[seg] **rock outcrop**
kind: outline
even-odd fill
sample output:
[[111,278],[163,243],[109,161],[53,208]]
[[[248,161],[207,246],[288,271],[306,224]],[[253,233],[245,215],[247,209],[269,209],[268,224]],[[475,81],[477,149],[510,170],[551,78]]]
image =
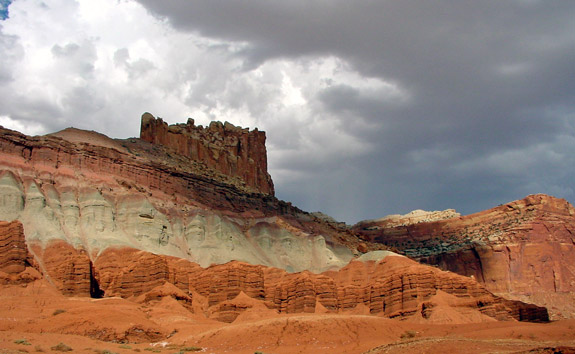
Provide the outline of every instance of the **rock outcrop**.
[[543,195],[532,195],[525,198],[482,212],[466,216],[431,222],[424,222],[400,226],[374,222],[355,225],[355,230],[363,235],[364,239],[385,244],[415,259],[464,275],[473,277],[495,293],[520,299],[549,307],[556,318],[575,316],[574,295],[575,281],[575,208],[565,200]]
[[387,256],[381,261],[355,261],[340,270],[316,274],[308,272],[288,273],[280,269],[234,261],[230,263],[203,268],[194,263],[177,258],[155,255],[132,249],[110,249],[102,253],[94,264],[96,278],[105,296],[115,296],[130,297],[148,293],[166,283],[172,284],[187,294],[195,294],[206,299],[205,315],[226,322],[232,322],[243,312],[263,304],[268,309],[281,313],[314,313],[320,311],[337,312],[354,310],[357,306],[367,308],[371,314],[389,317],[430,317],[434,311],[432,298],[440,292],[450,294],[461,300],[459,306],[480,311],[484,315],[497,320],[548,321],[547,310],[541,307],[503,299],[492,294],[471,278],[441,271],[435,268],[419,264],[402,256]]
[[[0,275],[4,284],[20,284],[43,277],[63,295],[87,297],[122,297],[145,303],[167,298],[175,299],[186,309],[227,323],[262,310],[283,313],[351,312],[424,320],[432,318],[449,303],[476,314],[480,319],[499,320],[547,321],[546,308],[496,297],[472,278],[441,271],[383,250],[383,241],[390,233],[398,239],[426,246],[438,244],[442,250],[480,253],[475,245],[492,247],[492,259],[498,259],[503,246],[515,257],[533,257],[532,245],[547,239],[551,250],[572,258],[573,241],[570,226],[562,218],[573,218],[573,207],[552,200],[526,201],[523,206],[502,206],[507,213],[518,212],[517,222],[502,218],[510,224],[509,236],[481,234],[488,223],[483,217],[460,218],[452,211],[428,213],[420,212],[386,220],[383,226],[373,221],[353,230],[322,214],[309,214],[275,198],[267,170],[263,133],[215,123],[206,128],[197,127],[192,123],[172,126],[145,114],[142,121],[142,139],[114,140],[97,133],[71,129],[40,137],[31,137],[0,127],[0,219],[8,222],[0,224]],[[506,286],[529,279],[530,275],[501,278],[506,271],[480,257],[480,272],[471,274],[490,288],[489,277]],[[556,289],[571,289],[571,263],[563,266],[551,261]],[[415,247],[404,251],[423,260],[441,254]],[[445,226],[462,219],[476,237],[461,237],[460,226]],[[451,243],[428,237],[438,229],[454,238]],[[534,272],[536,278],[548,275],[546,267]],[[548,230],[553,238],[540,237],[541,229]],[[523,260],[516,266],[523,271]],[[356,232],[362,232],[363,240],[357,237]],[[400,241],[390,244],[399,248]]]
[[158,254],[176,256],[206,266],[236,260],[282,268],[291,271],[309,270],[318,272],[343,266],[352,258],[360,241],[348,230],[326,222],[268,194],[257,193],[243,183],[239,177],[227,176],[196,161],[167,149],[138,139],[114,140],[97,133],[70,129],[46,136],[32,137],[0,128],[0,220],[20,220],[24,226],[27,242],[45,248],[51,241],[62,241],[85,253],[90,259],[109,247],[130,247]]
[[43,246],[36,242],[31,244],[30,247],[36,256],[35,258],[39,264],[39,268],[43,271],[44,276],[64,295],[70,295],[88,297],[99,297],[92,276],[92,270],[90,258],[84,250],[78,250],[66,242],[61,240],[54,240]]
[[404,215],[397,214],[389,215],[379,219],[362,221],[355,225],[355,229],[360,229],[375,230],[383,228],[406,226],[424,222],[426,223],[460,217],[461,215],[453,209],[448,209],[441,211],[426,211],[418,209]]
[[28,250],[25,239],[23,226],[19,221],[7,222],[0,221],[0,284],[25,284],[39,279],[42,275],[36,270],[37,265],[33,257]]
[[[280,269],[234,261],[230,263],[203,268],[197,264],[180,258],[158,255],[130,248],[108,249],[98,256],[93,264],[79,252],[74,253],[62,243],[52,243],[38,257],[46,275],[60,292],[66,295],[134,298],[140,296],[149,301],[169,296],[179,301],[190,311],[199,311],[209,317],[225,322],[232,322],[244,312],[253,308],[265,309],[285,314],[327,312],[337,313],[365,308],[369,314],[395,318],[430,318],[435,308],[434,296],[444,293],[458,298],[458,307],[477,311],[493,320],[513,320],[543,322],[548,320],[547,310],[541,307],[508,300],[495,296],[471,278],[442,271],[390,253],[380,256],[381,261],[354,261],[339,270],[315,274],[310,272],[290,273]],[[63,252],[65,257],[59,263],[53,255],[57,252]],[[200,301],[203,305],[195,305],[194,301]]]
[[266,139],[265,132],[240,128],[229,123],[211,122],[208,127],[196,126],[193,119],[188,119],[186,124],[169,125],[160,118],[156,118],[148,112],[142,115],[140,139],[155,144],[167,147],[178,153],[195,161],[203,163],[208,167],[227,175],[241,178],[247,185],[262,193],[272,195],[274,194],[274,187],[271,177],[267,171],[267,155],[265,143]]
[[25,270],[29,256],[25,240],[22,223],[18,222],[4,222],[0,221],[0,271],[9,274],[17,274]]

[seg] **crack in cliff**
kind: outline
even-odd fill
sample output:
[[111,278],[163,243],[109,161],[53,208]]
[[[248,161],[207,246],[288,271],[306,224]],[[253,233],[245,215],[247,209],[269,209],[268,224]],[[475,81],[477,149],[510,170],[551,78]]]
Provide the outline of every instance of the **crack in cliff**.
[[103,298],[105,294],[105,293],[100,287],[100,285],[95,275],[95,270],[93,262],[90,259],[90,297],[93,298]]
[[471,250],[473,255],[477,260],[477,261],[479,268],[481,277],[480,281],[483,283],[485,283],[485,276],[484,272],[483,265],[481,258],[475,246],[470,249]]

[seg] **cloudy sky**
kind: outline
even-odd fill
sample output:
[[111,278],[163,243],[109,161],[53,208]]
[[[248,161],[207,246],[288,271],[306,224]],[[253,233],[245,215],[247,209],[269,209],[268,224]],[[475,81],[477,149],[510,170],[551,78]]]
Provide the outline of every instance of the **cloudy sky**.
[[121,138],[139,135],[140,114],[147,111],[173,124],[193,116],[200,125],[215,119],[267,131],[270,172],[275,182],[277,196],[309,211],[319,210],[349,223],[417,209],[435,210],[453,208],[466,215],[535,193],[546,193],[575,202],[575,1],[551,0],[418,0],[387,1],[359,0],[222,1],[206,0],[0,0],[0,125],[31,134],[43,134],[74,126]]

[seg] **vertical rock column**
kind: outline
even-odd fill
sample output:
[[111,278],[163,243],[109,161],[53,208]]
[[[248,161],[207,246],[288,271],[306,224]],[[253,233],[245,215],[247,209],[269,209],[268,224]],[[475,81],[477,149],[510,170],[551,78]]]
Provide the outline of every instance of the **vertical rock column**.
[[193,160],[201,162],[209,167],[229,176],[241,178],[246,185],[255,189],[263,194],[274,195],[274,187],[271,177],[267,171],[267,153],[265,144],[266,138],[265,132],[237,127],[229,123],[213,122],[207,127],[195,126],[193,119],[189,119],[186,124],[169,125],[160,118],[156,118],[148,112],[142,115],[140,138],[145,141],[165,146]]

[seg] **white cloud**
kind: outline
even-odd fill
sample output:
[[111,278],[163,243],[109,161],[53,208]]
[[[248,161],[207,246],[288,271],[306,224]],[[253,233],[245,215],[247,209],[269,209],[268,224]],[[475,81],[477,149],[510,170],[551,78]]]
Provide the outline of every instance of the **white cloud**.
[[[171,123],[184,122],[191,116],[201,125],[215,119],[267,131],[269,164],[278,192],[288,184],[288,194],[277,193],[288,199],[299,192],[303,201],[313,198],[333,206],[338,200],[355,205],[353,213],[376,209],[389,194],[398,197],[385,203],[390,208],[403,199],[417,209],[426,191],[405,198],[397,190],[414,191],[406,183],[425,184],[432,173],[448,192],[459,176],[483,179],[487,167],[495,186],[500,176],[518,176],[517,168],[540,168],[542,160],[554,167],[532,177],[543,178],[545,173],[555,174],[568,158],[567,150],[560,149],[573,143],[552,140],[562,118],[572,121],[564,112],[572,112],[572,80],[567,80],[572,64],[573,22],[567,14],[573,5],[564,4],[565,11],[537,5],[518,16],[515,5],[504,3],[465,3],[437,13],[422,11],[420,6],[404,2],[361,2],[352,8],[340,1],[327,2],[300,17],[285,19],[282,3],[268,2],[247,6],[234,2],[216,5],[212,2],[173,2],[118,0],[17,0],[10,5],[10,17],[0,23],[0,121],[3,125],[32,134],[49,133],[69,126],[97,130],[114,137],[138,136],[140,115],[147,110]],[[557,107],[557,115],[548,119],[523,115],[523,111],[542,112]],[[467,25],[482,7],[484,15],[473,29]],[[570,167],[560,181],[549,183],[568,186]],[[270,16],[252,17],[255,8]],[[459,29],[435,36],[437,29]],[[159,12],[152,16],[141,3]],[[296,2],[288,6],[295,11],[301,4]],[[363,178],[367,183],[348,183]],[[473,188],[466,189],[468,197],[474,193]]]
[[40,124],[35,122],[28,122],[18,121],[11,118],[7,116],[0,116],[0,126],[3,126],[5,128],[18,131],[27,135],[31,135],[32,136],[37,135],[43,133],[45,128]]
[[257,67],[248,67],[240,54],[248,44],[203,38],[196,34],[178,32],[165,21],[149,14],[143,7],[134,1],[88,0],[77,2],[50,0],[43,3],[31,0],[20,0],[11,6],[9,19],[3,23],[2,45],[16,53],[22,48],[21,59],[17,54],[6,63],[15,79],[1,88],[3,113],[10,117],[10,126],[40,133],[46,133],[69,126],[98,130],[117,138],[138,135],[140,114],[147,110],[171,123],[186,121],[186,117],[193,117],[199,125],[214,120],[230,121],[234,124],[267,131],[271,171],[278,180],[304,176],[306,172],[293,173],[290,167],[308,168],[363,154],[370,150],[370,144],[346,130],[347,120],[362,118],[357,116],[326,114],[318,100],[318,94],[334,85],[345,85],[353,88],[365,96],[391,100],[405,99],[408,95],[396,85],[377,78],[365,78],[344,61],[334,56],[268,60]]

